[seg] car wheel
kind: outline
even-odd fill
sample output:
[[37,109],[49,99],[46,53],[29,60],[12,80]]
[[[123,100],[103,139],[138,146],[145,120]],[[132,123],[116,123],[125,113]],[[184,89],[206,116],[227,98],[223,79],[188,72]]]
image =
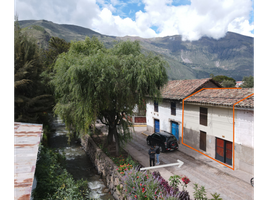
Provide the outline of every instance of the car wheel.
[[147,145],[150,145],[151,144],[148,138],[147,140]]

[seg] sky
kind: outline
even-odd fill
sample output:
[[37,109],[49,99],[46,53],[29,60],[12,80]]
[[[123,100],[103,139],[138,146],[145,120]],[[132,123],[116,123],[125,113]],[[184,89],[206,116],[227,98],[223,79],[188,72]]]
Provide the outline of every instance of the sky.
[[39,20],[43,19],[60,24],[71,24],[80,26],[91,29],[102,34],[113,36],[137,36],[145,38],[160,37],[175,35],[182,35],[182,39],[192,41],[197,40],[204,36],[211,37],[217,39],[224,37],[227,31],[233,32],[248,36],[254,37],[254,0],[129,0],[127,1],[119,0],[28,0],[14,0],[14,13],[18,16],[19,20]]

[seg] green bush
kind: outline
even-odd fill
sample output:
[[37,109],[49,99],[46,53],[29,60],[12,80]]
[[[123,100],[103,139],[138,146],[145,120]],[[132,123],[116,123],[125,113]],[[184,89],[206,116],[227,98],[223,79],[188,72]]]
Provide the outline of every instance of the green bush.
[[87,181],[80,180],[75,182],[71,174],[69,174],[62,164],[65,157],[60,154],[55,152],[51,149],[41,146],[41,150],[38,158],[36,170],[37,186],[34,191],[33,194],[35,200],[42,199],[53,199],[78,200],[83,199],[88,192]]

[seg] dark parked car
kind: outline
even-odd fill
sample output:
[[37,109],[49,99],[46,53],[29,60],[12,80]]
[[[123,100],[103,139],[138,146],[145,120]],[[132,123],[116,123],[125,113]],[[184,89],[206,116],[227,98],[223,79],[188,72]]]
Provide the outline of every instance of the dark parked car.
[[147,144],[150,145],[158,145],[160,147],[160,151],[163,152],[167,151],[168,150],[174,150],[179,148],[178,145],[176,137],[170,133],[166,132],[156,132],[158,133],[153,133],[153,134],[148,136],[147,139]]

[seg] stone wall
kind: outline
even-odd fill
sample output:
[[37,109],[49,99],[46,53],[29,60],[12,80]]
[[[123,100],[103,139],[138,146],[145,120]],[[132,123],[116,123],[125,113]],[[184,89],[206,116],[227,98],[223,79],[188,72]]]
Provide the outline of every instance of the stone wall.
[[102,177],[105,182],[106,185],[109,189],[111,193],[116,200],[124,200],[124,194],[119,191],[117,187],[123,188],[123,184],[120,180],[122,176],[118,173],[117,168],[118,168],[113,162],[95,143],[89,135],[85,135],[81,140],[81,144],[83,147],[86,153],[87,154],[94,165],[98,172]]

